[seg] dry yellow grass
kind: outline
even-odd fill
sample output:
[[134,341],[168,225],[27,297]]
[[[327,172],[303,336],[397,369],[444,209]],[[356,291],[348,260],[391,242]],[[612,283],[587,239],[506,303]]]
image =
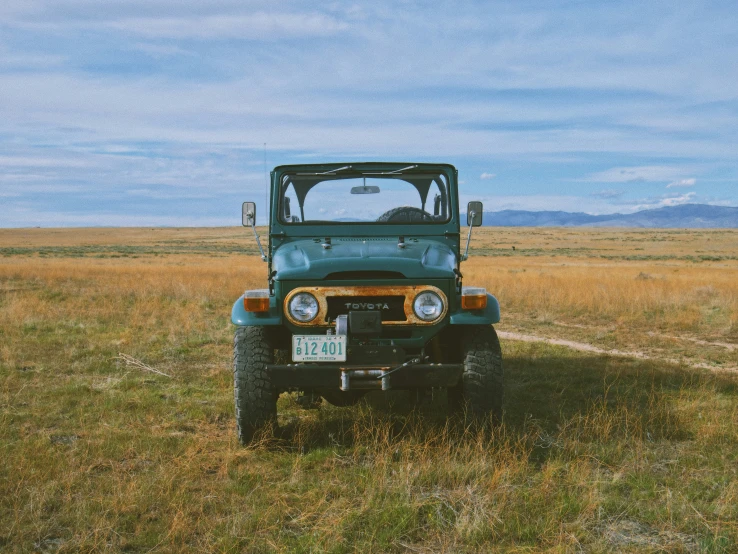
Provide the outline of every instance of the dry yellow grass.
[[[242,229],[0,230],[0,551],[267,552],[277,551],[474,552],[735,552],[738,548],[738,377],[663,363],[578,353],[559,347],[503,341],[507,387],[504,426],[492,432],[447,420],[442,397],[425,410],[369,405],[348,409],[300,410],[290,396],[279,400],[283,433],[247,450],[238,446],[233,428],[230,306],[244,288],[263,286],[267,268],[254,254],[253,239]],[[735,344],[738,289],[737,233],[728,231],[482,229],[474,238],[472,257],[463,268],[467,284],[481,284],[499,296],[503,310],[502,329],[573,339],[613,348],[645,350],[658,356],[702,360],[718,366],[736,364],[737,351],[693,341]],[[126,365],[117,354],[127,354],[173,376],[169,378]]]
[[560,338],[570,338],[606,347],[625,347],[667,356],[670,351],[686,358],[734,367],[738,361],[734,350],[704,342],[738,344],[738,232],[731,230],[653,230],[485,229],[476,243],[476,252],[493,256],[471,258],[464,271],[467,281],[482,284],[497,295],[502,304],[504,323],[513,329]]

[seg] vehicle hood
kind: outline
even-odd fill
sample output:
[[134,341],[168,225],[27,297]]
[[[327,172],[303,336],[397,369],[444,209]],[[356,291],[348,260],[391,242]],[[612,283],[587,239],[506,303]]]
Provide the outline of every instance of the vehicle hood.
[[398,238],[333,238],[331,247],[327,249],[312,239],[297,240],[279,246],[273,254],[272,269],[276,273],[275,278],[280,280],[303,279],[322,279],[332,273],[348,271],[392,271],[401,273],[407,278],[453,278],[456,259],[454,252],[446,245],[437,241],[421,239],[408,239],[405,248],[398,248]]

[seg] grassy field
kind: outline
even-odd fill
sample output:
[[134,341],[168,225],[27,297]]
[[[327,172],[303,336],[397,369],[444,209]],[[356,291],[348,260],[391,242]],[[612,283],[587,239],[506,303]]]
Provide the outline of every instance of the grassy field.
[[[245,288],[262,287],[267,273],[245,229],[0,229],[0,552],[722,552],[738,552],[738,371],[738,269],[738,231],[692,230],[485,229],[475,234],[471,260],[462,267],[466,284],[484,285],[501,299],[503,315],[500,331],[583,342],[603,348],[641,353],[645,358],[599,355],[547,344],[504,340],[506,399],[503,426],[490,431],[447,417],[443,395],[417,407],[406,397],[377,398],[353,408],[300,409],[292,396],[280,398],[281,434],[246,449],[235,438],[232,391],[230,306]],[[165,376],[134,365],[128,355]]]

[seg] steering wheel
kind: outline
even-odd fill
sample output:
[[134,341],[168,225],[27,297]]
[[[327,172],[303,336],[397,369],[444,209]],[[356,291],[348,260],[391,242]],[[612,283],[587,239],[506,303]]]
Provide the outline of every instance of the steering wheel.
[[381,215],[376,221],[379,222],[391,222],[406,223],[417,222],[425,220],[432,220],[432,216],[427,212],[419,208],[408,206],[403,206],[391,209]]

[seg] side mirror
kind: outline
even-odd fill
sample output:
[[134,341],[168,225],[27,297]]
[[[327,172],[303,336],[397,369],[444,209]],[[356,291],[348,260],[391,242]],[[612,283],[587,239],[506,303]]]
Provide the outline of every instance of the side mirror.
[[468,203],[467,212],[467,225],[471,227],[481,226],[483,219],[483,205],[481,201],[472,201]]
[[262,260],[267,261],[267,257],[263,249],[255,227],[256,217],[256,204],[253,202],[244,202],[242,205],[242,225],[252,228],[260,253]]
[[472,201],[468,203],[467,210],[467,224],[469,227],[465,251],[461,256],[459,260],[464,261],[468,259],[468,254],[472,231],[473,226],[474,227],[482,225],[483,217],[483,205],[481,201]]
[[251,227],[255,226],[256,218],[256,206],[255,202],[244,202],[242,205],[242,225],[244,226]]
[[287,221],[291,221],[291,219],[290,198],[285,196],[283,199],[284,205],[283,210],[284,208],[284,220]]

